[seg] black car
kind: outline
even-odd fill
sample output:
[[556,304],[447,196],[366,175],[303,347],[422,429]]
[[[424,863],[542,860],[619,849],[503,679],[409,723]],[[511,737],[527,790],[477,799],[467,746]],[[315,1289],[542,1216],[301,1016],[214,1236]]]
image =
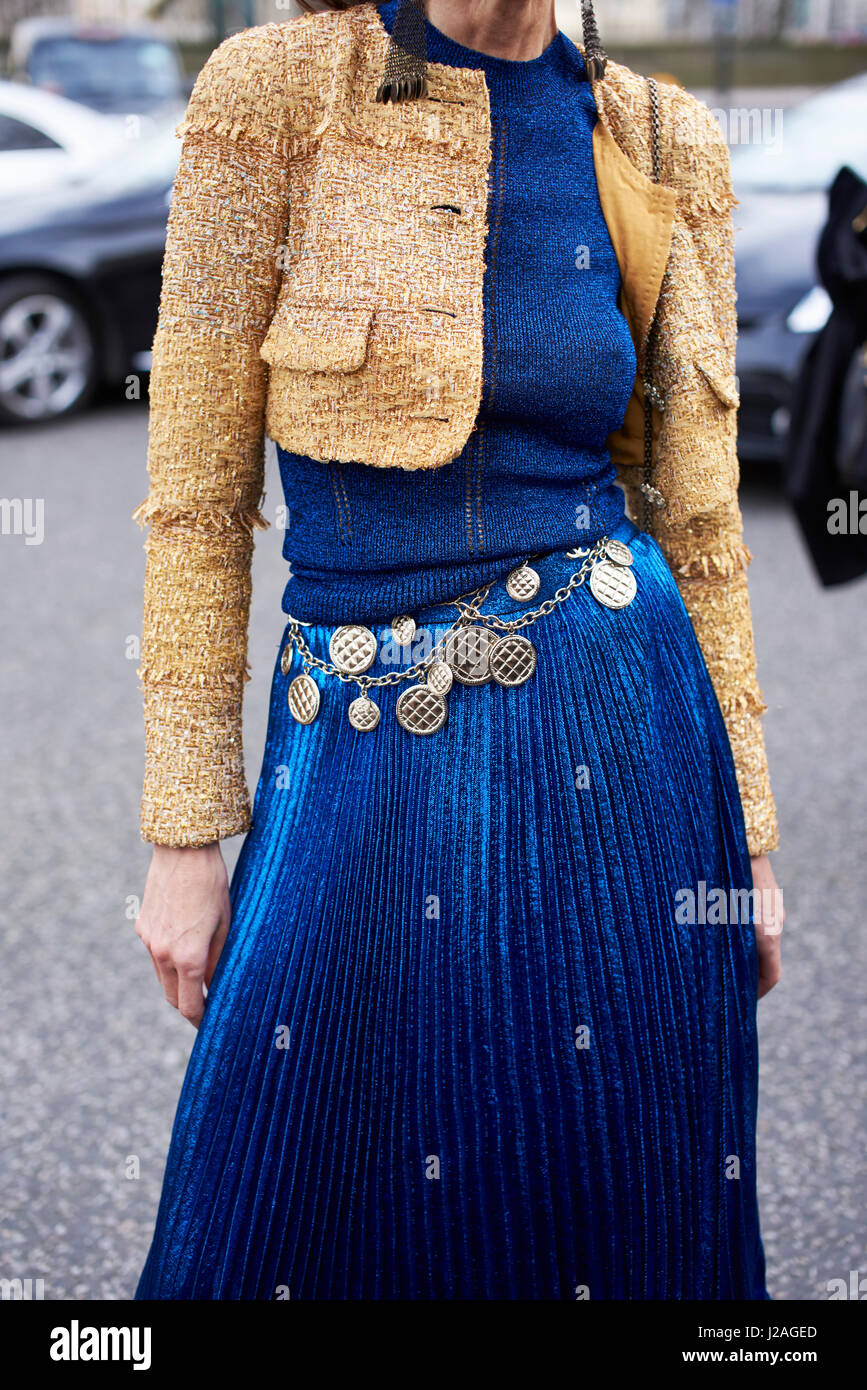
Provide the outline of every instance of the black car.
[[132,140],[122,155],[89,181],[70,183],[0,210],[0,421],[7,423],[42,423],[84,406],[100,383],[120,382],[131,372],[147,372],[157,320],[168,205],[180,146],[172,124],[148,139]]
[[739,331],[737,365],[741,399],[739,415],[739,455],[744,462],[776,462],[784,456],[793,392],[805,353],[831,311],[830,300],[816,277],[816,247],[827,213],[827,191],[840,167],[847,164],[867,178],[867,73],[834,86],[783,113],[781,137],[776,143],[736,145],[731,151],[735,191],[740,201],[734,211]]
[[191,86],[183,72],[176,44],[148,24],[124,27],[85,23],[70,17],[54,16],[20,20],[12,30],[8,60],[10,77],[78,102],[104,113],[148,113],[185,103]]

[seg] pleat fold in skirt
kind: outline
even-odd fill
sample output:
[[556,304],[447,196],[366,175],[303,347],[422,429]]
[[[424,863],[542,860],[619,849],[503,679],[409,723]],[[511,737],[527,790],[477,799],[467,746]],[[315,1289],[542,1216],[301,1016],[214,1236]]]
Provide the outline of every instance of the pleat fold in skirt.
[[[750,911],[709,926],[699,907],[716,889],[742,905],[752,877],[727,731],[688,614],[657,542],[624,520],[614,533],[632,546],[638,595],[619,612],[601,606],[585,585],[526,631],[539,650],[536,675],[519,688],[452,686],[446,725],[433,736],[412,736],[394,718],[402,683],[374,692],[383,714],[375,732],[356,732],[345,714],[356,687],[321,677],[321,712],[309,727],[294,722],[287,707],[287,684],[302,669],[298,654],[288,677],[275,665],[267,742],[252,818],[231,883],[233,919],[194,1044],[177,1110],[153,1242],[136,1294],[138,1299],[612,1300],[767,1299],[755,1180],[757,958]],[[577,565],[560,551],[541,562],[543,600],[565,582]],[[527,610],[496,584],[485,607],[508,618]],[[326,658],[330,627],[303,629],[312,650]],[[454,608],[416,613],[418,623],[451,622]]]

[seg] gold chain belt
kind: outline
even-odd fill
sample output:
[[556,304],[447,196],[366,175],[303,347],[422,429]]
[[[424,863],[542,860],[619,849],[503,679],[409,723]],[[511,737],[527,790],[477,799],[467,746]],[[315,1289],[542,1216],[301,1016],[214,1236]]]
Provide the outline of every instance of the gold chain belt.
[[[310,673],[314,669],[341,682],[357,684],[360,694],[350,702],[347,712],[351,725],[360,732],[369,732],[378,726],[382,712],[369,693],[373,689],[411,680],[416,682],[398,696],[395,713],[402,728],[413,734],[433,734],[444,725],[447,715],[447,696],[455,680],[469,687],[493,681],[508,687],[521,686],[535,674],[537,655],[534,644],[520,633],[570,597],[589,578],[590,591],[605,608],[620,609],[632,602],[637,590],[631,549],[622,542],[605,536],[592,547],[565,551],[567,557],[583,560],[567,582],[537,608],[509,621],[480,609],[496,580],[448,602],[459,614],[427,654],[408,668],[381,676],[365,675],[376,657],[378,642],[371,628],[360,624],[339,625],[329,638],[329,662],[315,655],[300,630],[304,625],[290,615],[287,640],[281,656],[281,671],[289,676],[296,647],[302,658],[302,672],[289,683],[287,704],[296,722],[309,726],[320,711],[321,689]],[[530,602],[539,592],[541,579],[527,559],[510,571],[505,582],[506,591],[515,602]],[[414,617],[404,614],[392,620],[390,629],[398,646],[411,643],[418,630]]]

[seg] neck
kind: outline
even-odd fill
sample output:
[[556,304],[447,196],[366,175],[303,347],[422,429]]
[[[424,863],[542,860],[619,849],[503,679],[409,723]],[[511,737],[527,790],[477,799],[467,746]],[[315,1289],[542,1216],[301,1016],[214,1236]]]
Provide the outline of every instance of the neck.
[[477,52],[504,59],[531,60],[540,56],[555,38],[558,31],[555,17],[554,0],[426,0],[425,11],[431,24],[454,41]]

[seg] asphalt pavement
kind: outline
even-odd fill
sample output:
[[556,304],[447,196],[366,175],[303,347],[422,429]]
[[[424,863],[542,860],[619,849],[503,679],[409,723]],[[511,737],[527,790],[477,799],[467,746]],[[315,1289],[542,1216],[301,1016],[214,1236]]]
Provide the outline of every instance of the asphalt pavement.
[[[144,536],[129,515],[145,494],[146,408],[140,402],[108,403],[63,425],[0,435],[0,494],[45,501],[42,543],[28,545],[23,534],[0,534],[2,777],[0,803],[3,1045],[0,1049],[0,1278],[42,1279],[45,1299],[129,1300],[148,1248],[175,1105],[194,1033],[164,1001],[133,921],[150,854],[138,831],[142,744],[136,641],[140,631]],[[777,1299],[825,1300],[832,1279],[866,1278],[864,1132],[867,940],[861,915],[867,896],[867,786],[863,750],[867,582],[824,593],[815,582],[792,521],[772,479],[749,479],[743,489],[760,677],[769,709],[766,728],[784,846],[774,858],[788,913],[783,982],[760,1006],[761,1068],[759,1183],[770,1292]],[[264,743],[268,684],[282,626],[280,533],[273,528],[257,536],[246,729],[248,777],[254,784]],[[280,498],[273,455],[265,510],[273,521]],[[224,846],[231,869],[241,841]]]

